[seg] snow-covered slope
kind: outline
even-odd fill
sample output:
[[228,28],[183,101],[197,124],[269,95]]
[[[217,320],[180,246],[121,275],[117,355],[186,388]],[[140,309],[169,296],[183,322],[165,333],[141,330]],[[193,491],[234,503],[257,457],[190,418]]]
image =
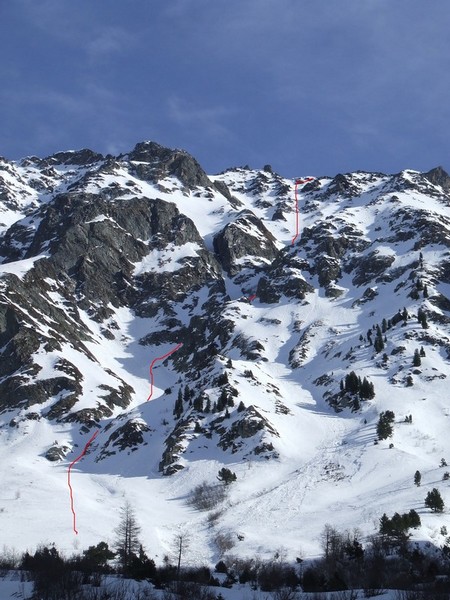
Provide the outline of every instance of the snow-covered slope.
[[[3,543],[21,550],[50,541],[67,550],[113,539],[120,508],[127,499],[136,511],[146,549],[158,560],[171,551],[174,537],[181,532],[189,537],[191,562],[215,562],[225,555],[270,556],[281,550],[290,558],[318,555],[325,522],[343,530],[358,527],[364,536],[376,532],[381,515],[417,509],[423,522],[415,537],[442,546],[441,526],[450,526],[449,514],[435,515],[423,506],[426,492],[437,486],[450,506],[450,492],[440,460],[450,458],[447,385],[449,375],[450,247],[449,176],[439,168],[426,173],[407,171],[394,175],[361,172],[314,179],[299,189],[300,235],[292,245],[296,214],[293,180],[283,179],[269,169],[235,168],[209,178],[190,155],[145,141],[125,156],[104,157],[87,150],[0,164],[1,279],[0,284],[0,432],[1,464],[0,519]],[[235,472],[237,481],[226,487],[227,495],[208,510],[199,510],[191,501],[196,486],[218,486],[217,473],[223,466]],[[378,441],[376,428],[381,411],[395,412],[393,437]],[[368,397],[351,391],[347,382],[351,372],[374,387]],[[70,505],[68,471],[71,477],[77,534]],[[416,469],[423,475],[420,488],[412,482]],[[421,364],[412,364],[418,352]]]

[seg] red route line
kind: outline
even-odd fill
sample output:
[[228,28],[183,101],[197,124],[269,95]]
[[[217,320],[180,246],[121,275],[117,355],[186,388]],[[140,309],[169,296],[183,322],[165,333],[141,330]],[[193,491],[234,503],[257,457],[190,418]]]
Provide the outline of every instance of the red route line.
[[[98,434],[100,430],[97,430],[91,437],[86,444],[81,454],[75,459],[71,462],[68,468],[68,473],[67,478],[70,495],[70,501],[71,511],[73,515],[73,529],[76,535],[78,535],[78,531],[76,528],[76,513],[74,509],[73,490],[71,484],[71,470],[74,465],[85,455],[90,445]],[[179,343],[176,347],[164,355],[160,357],[156,357],[152,362],[150,366],[151,392],[147,400],[148,402],[151,398],[153,393],[153,386],[154,382],[153,373],[153,367],[156,362],[163,360],[179,349],[183,344]]]
[[299,211],[298,206],[297,191],[298,185],[300,185],[308,182],[313,180],[315,178],[311,177],[307,177],[309,178],[301,179],[296,179],[295,182],[295,198],[296,220],[296,233],[292,240],[292,246],[295,242],[295,241],[299,234]]
[[166,358],[178,350],[184,344],[180,343],[177,346],[164,355],[163,356],[154,358],[150,365],[149,372],[150,370],[150,393],[147,399],[148,402],[152,397],[153,393],[154,382],[153,369],[154,364],[158,361],[164,360]]
[[76,535],[78,535],[78,532],[76,528],[76,514],[74,509],[73,492],[70,480],[71,470],[75,463],[79,461],[86,453],[89,446],[95,438],[99,432],[99,430],[97,430],[88,441],[85,446],[82,452],[76,459],[72,461],[68,468],[68,485],[70,492],[70,499],[71,509],[73,516],[73,529]]

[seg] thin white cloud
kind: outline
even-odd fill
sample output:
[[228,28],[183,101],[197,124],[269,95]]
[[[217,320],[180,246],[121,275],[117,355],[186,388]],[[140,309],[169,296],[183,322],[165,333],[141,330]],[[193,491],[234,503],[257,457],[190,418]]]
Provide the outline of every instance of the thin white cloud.
[[231,132],[227,127],[224,122],[236,115],[236,109],[220,105],[212,106],[202,106],[194,105],[184,100],[178,96],[171,96],[168,100],[168,114],[170,118],[179,125],[186,128],[194,128],[208,135],[232,136]]
[[77,48],[86,56],[90,63],[96,64],[103,61],[111,56],[132,49],[138,42],[138,35],[134,32],[127,31],[126,27],[106,25],[102,19],[102,13],[108,10],[107,5],[98,4],[98,12],[93,19],[91,12],[84,7],[79,9],[71,2],[60,0],[41,0],[37,3],[33,0],[20,0],[23,7],[23,17],[27,19],[32,26],[41,30],[51,39],[55,40],[59,43]]
[[100,62],[115,54],[122,53],[128,50],[136,44],[136,35],[132,35],[128,32],[122,29],[115,27],[105,27],[96,30],[94,36],[86,45],[86,52],[90,60],[94,62]]

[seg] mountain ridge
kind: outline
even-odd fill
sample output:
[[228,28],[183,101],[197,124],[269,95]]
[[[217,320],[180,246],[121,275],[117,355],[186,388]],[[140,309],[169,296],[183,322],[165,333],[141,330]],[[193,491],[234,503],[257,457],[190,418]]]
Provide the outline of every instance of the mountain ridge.
[[[439,460],[450,451],[446,438],[445,379],[450,375],[449,298],[449,176],[439,167],[425,173],[408,170],[393,175],[359,172],[318,178],[302,187],[299,194],[300,236],[292,245],[295,212],[293,181],[277,175],[267,164],[261,171],[237,167],[209,177],[187,151],[167,149],[154,142],[140,142],[131,152],[115,157],[84,150],[0,164],[1,283],[0,292],[0,444],[12,456],[3,469],[6,483],[20,497],[3,500],[3,521],[20,517],[38,520],[49,500],[49,484],[56,499],[54,532],[63,548],[73,544],[65,475],[67,467],[95,430],[100,431],[73,475],[80,534],[91,543],[112,535],[117,508],[126,496],[136,505],[144,523],[146,543],[161,557],[180,526],[191,531],[194,560],[214,561],[225,554],[216,541],[219,534],[230,536],[229,554],[268,554],[284,544],[290,556],[318,554],[322,526],[331,520],[337,527],[359,526],[365,536],[371,534],[383,512],[403,511],[419,506],[425,491],[412,484],[414,470],[421,469],[424,487],[440,476]],[[211,512],[194,511],[187,500],[196,485],[215,482],[219,468],[230,467],[238,475],[211,526]],[[449,522],[445,513],[438,522],[424,508],[417,539],[442,544],[439,528]],[[377,441],[376,425],[381,411],[395,411],[394,437]],[[344,387],[351,372],[374,385],[372,399]],[[26,544],[45,542],[46,527],[33,522]],[[147,403],[150,385],[149,364],[183,344],[154,366],[155,393]],[[420,366],[413,366],[413,353],[424,347]],[[11,528],[6,527],[6,540],[18,542]],[[450,504],[450,492],[442,485],[442,493]],[[145,502],[149,495],[157,498],[152,507]]]

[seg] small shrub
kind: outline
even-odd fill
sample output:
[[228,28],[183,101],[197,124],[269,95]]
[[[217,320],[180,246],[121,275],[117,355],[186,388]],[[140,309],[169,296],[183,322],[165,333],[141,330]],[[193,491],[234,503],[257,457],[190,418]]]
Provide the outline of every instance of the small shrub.
[[229,532],[219,532],[215,537],[214,541],[219,551],[219,554],[222,556],[228,551],[234,547],[236,543],[233,535]]
[[211,510],[224,500],[226,496],[225,486],[218,484],[209,484],[205,481],[198,485],[192,490],[188,503],[198,510]]
[[207,521],[209,526],[212,527],[219,519],[222,515],[223,514],[223,510],[217,510],[209,513],[207,517]]

